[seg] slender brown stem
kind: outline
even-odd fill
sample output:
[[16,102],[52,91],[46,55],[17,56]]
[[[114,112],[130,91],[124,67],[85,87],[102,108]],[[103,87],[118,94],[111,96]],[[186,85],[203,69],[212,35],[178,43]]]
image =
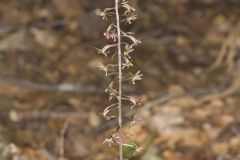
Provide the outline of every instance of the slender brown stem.
[[118,6],[119,0],[115,0],[116,19],[117,24],[118,42],[118,70],[119,74],[118,75],[119,89],[118,93],[119,95],[118,114],[119,132],[120,136],[119,145],[119,160],[123,160],[123,148],[122,143],[123,145],[122,134],[122,130],[121,132],[122,124],[122,60],[121,41],[121,32],[120,23],[119,8],[119,4]]

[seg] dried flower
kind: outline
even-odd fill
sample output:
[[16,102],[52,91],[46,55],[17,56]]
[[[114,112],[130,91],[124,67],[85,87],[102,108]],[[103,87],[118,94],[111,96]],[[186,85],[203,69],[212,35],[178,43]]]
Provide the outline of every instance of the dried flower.
[[128,69],[133,66],[132,62],[126,57],[124,57],[125,63],[122,64],[122,69],[128,68],[126,69]]
[[98,65],[99,70],[101,70],[105,72],[105,76],[108,76],[116,73],[116,72],[115,69],[116,71],[116,66],[118,66],[114,64],[110,64],[106,65],[106,66],[101,63]]
[[125,9],[124,15],[126,15],[130,13],[135,11],[135,9],[129,5],[127,1],[123,1],[122,4],[121,2],[119,6]]
[[101,9],[96,9],[98,10],[95,10],[96,15],[101,16],[99,17],[103,17],[101,18],[105,20],[107,19],[107,14],[103,11],[99,10]]
[[103,142],[103,144],[106,144],[110,147],[115,143],[112,137],[108,138],[105,138]]
[[133,36],[132,37],[133,33],[131,32],[126,33],[122,31],[121,34],[122,32],[122,36],[127,38],[132,41],[133,45],[132,43],[131,47],[136,46],[141,43],[141,41],[137,39]]
[[124,56],[126,57],[130,59],[131,59],[130,55],[128,54],[134,51],[134,49],[132,48],[133,47],[128,44],[125,45]]
[[113,100],[111,99],[115,97],[115,99],[118,95],[118,93],[116,89],[114,89],[114,82],[111,82],[107,88],[105,90],[106,94],[107,92],[109,96],[109,100]]
[[107,118],[105,119],[109,120],[116,117],[117,116],[109,116],[108,113],[113,110],[116,109],[117,109],[117,105],[119,104],[115,103],[105,108],[102,114],[104,118]]
[[111,39],[110,38],[114,40],[115,43],[117,36],[117,32],[116,28],[112,23],[108,28],[106,32],[105,31],[104,35],[107,39]]
[[137,71],[135,74],[131,73],[130,72],[130,76],[129,79],[132,84],[135,84],[135,81],[138,80],[142,80],[142,76],[144,75],[139,72],[141,71]]
[[98,54],[103,54],[106,58],[108,53],[109,55],[110,51],[108,51],[109,49],[117,46],[116,44],[111,44],[113,45],[107,45],[102,48],[103,49],[96,48]]
[[137,19],[137,15],[134,13],[130,13],[125,20],[127,22],[130,24],[133,22],[131,21],[135,21]]
[[113,14],[114,8],[107,8],[102,11],[100,9],[96,9],[95,11],[96,15],[102,17],[103,20],[107,20],[107,16],[110,16],[114,14],[114,12]]
[[129,107],[132,109],[137,106],[141,105],[141,99],[139,98],[135,98],[130,96],[126,96],[122,99],[127,100],[130,102],[131,102],[132,105]]
[[130,35],[126,35],[126,37],[130,39],[133,43],[132,46],[138,46],[136,45],[141,44],[141,41]]
[[115,144],[119,144],[119,140],[121,137],[118,131],[119,131],[120,128],[118,127],[115,131],[111,132],[111,134],[106,138],[105,139],[103,142],[103,144],[108,144],[109,148],[110,147]]

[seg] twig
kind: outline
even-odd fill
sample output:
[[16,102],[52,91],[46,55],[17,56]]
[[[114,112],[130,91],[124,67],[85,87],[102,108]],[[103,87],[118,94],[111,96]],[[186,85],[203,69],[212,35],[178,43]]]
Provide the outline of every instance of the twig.
[[226,64],[228,68],[228,71],[231,71],[237,65],[234,62],[236,55],[237,46],[236,43],[236,35],[239,29],[240,23],[237,24],[231,28],[231,31],[226,39],[222,45],[218,55],[215,61],[210,67],[211,70],[213,70],[217,68],[223,64]]
[[[83,118],[81,119],[85,120],[89,118],[87,114],[86,113],[76,112],[64,112],[42,111],[20,111],[16,113],[17,121],[26,121],[26,120],[30,121],[34,119],[45,119],[49,118],[59,120],[68,118],[69,119],[74,119]],[[11,117],[11,112],[10,114],[10,119]],[[0,114],[1,116],[3,115],[1,114]]]
[[201,98],[199,101],[199,103],[202,103],[207,102],[211,100],[223,98],[231,95],[235,93],[237,93],[238,89],[239,91],[240,85],[240,75],[239,77],[238,72],[236,76],[235,76],[231,85],[222,91],[216,91],[215,93],[208,95],[206,95],[202,97]]
[[59,150],[60,154],[60,160],[64,160],[65,159],[64,146],[65,135],[67,131],[68,127],[68,122],[67,119],[64,123],[63,127],[60,134],[60,152]]
[[173,94],[168,94],[165,96],[158,98],[154,100],[150,101],[143,106],[145,109],[149,109],[160,104],[165,103],[173,99],[174,98],[176,98],[187,94],[185,93],[171,93]]
[[103,93],[102,89],[100,87],[92,85],[81,84],[80,82],[74,84],[74,83],[55,84],[45,84],[32,81],[28,80],[23,80],[15,79],[7,77],[1,77],[0,75],[0,83],[3,83],[11,85],[20,86],[28,88],[35,90],[44,91],[63,92],[75,92],[94,93]]

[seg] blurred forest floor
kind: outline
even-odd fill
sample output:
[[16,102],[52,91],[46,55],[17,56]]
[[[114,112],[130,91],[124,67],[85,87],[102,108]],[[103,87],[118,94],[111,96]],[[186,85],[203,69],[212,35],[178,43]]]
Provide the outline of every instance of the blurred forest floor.
[[[103,139],[107,132],[112,130],[114,123],[105,122],[100,114],[104,107],[109,103],[103,89],[108,85],[108,81],[101,72],[97,70],[97,64],[106,60],[96,54],[94,48],[105,44],[102,34],[106,29],[106,24],[93,14],[96,8],[102,9],[112,5],[110,0],[74,0],[0,0],[0,159],[7,160],[53,160],[58,159],[61,147],[61,138],[65,138],[65,158],[71,160],[113,160],[116,150],[102,144]],[[133,88],[126,88],[126,92],[143,98],[145,102],[143,106],[136,111],[143,119],[131,131],[138,136],[131,140],[144,146],[144,152],[136,157],[132,157],[130,152],[126,147],[123,154],[131,160],[139,159],[144,160],[240,160],[240,89],[239,49],[240,45],[240,0],[131,0],[131,4],[136,8],[139,16],[138,21],[124,30],[134,32],[142,40],[142,44],[136,49],[135,63],[136,69],[141,69],[145,78]],[[66,135],[63,136],[63,124],[68,124]]]

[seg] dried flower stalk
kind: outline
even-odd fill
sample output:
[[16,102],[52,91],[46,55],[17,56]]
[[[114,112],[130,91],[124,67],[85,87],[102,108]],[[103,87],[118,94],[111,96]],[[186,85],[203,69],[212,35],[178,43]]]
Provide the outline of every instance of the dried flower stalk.
[[119,143],[119,160],[123,160],[123,147],[122,130],[121,132],[122,124],[122,58],[121,41],[121,34],[120,23],[119,8],[119,4],[118,6],[119,0],[115,0],[115,7],[116,15],[117,29],[118,47],[118,80],[119,84],[118,97],[118,123],[120,128],[119,132],[120,136]]
[[[114,58],[113,49],[117,54],[117,63],[104,65],[105,64],[101,64],[97,67],[101,70],[105,72],[105,76],[111,76],[111,78],[115,77],[117,80],[112,81],[109,85],[105,91],[109,96],[109,101],[114,101],[114,103],[106,107],[102,113],[103,117],[109,120],[116,118],[118,119],[118,125],[117,129],[113,132],[102,142],[110,147],[118,144],[119,152],[118,160],[123,160],[123,146],[131,147],[135,150],[134,155],[142,151],[141,147],[134,143],[125,143],[123,138],[129,137],[124,135],[122,128],[123,126],[123,101],[129,104],[128,105],[129,109],[133,109],[141,104],[140,99],[131,96],[123,95],[123,83],[128,82],[127,84],[135,85],[137,81],[141,80],[143,75],[140,71],[133,73],[129,71],[134,65],[132,60],[131,55],[134,50],[133,46],[134,47],[141,43],[141,41],[134,37],[134,33],[128,32],[124,32],[121,28],[121,22],[125,24],[130,24],[137,19],[137,15],[135,13],[135,9],[129,5],[129,3],[125,0],[115,0],[115,7],[107,8],[103,10],[98,9],[94,12],[104,20],[109,20],[109,17],[113,17],[115,14],[115,22],[111,23],[104,34],[105,38],[110,40],[112,39],[115,43],[104,46],[102,49],[96,48],[98,54],[102,54],[106,57],[112,53]],[[128,118],[129,120],[130,127],[134,125],[138,120],[136,115],[132,117]],[[114,115],[114,111],[118,111],[118,114]]]

